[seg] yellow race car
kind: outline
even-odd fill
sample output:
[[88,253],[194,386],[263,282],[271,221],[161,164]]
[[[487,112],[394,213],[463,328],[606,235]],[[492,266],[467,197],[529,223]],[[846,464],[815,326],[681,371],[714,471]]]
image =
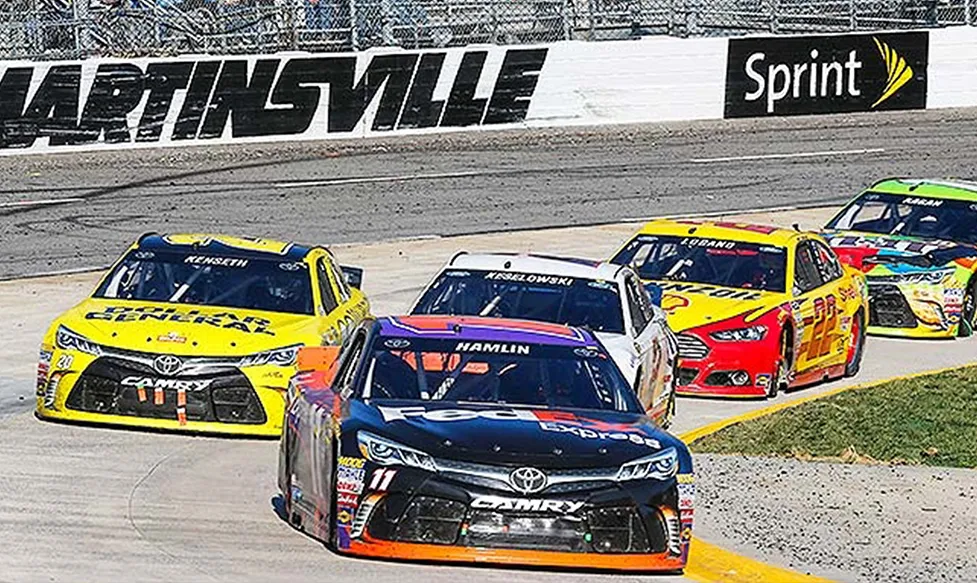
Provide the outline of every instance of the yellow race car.
[[267,240],[207,235],[144,235],[128,249],[102,279],[92,295],[56,319],[42,341],[37,378],[37,416],[46,419],[195,432],[273,436],[281,435],[286,392],[300,346],[338,344],[369,312],[368,301],[359,289],[363,271],[339,266],[328,249]]
[[656,220],[645,225],[620,249],[611,262],[632,266],[659,302],[678,338],[679,351],[677,394],[734,397],[773,397],[781,390],[832,378],[855,375],[861,365],[867,320],[867,288],[864,277],[857,269],[841,264],[824,239],[815,234],[758,225],[723,222],[680,220]]

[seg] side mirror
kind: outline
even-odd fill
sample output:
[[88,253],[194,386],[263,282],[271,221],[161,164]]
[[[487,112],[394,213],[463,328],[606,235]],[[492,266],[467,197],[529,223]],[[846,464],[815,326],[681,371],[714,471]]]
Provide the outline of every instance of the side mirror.
[[652,283],[645,283],[644,286],[648,293],[651,300],[652,304],[661,308],[663,294],[663,290],[660,285]]
[[340,268],[346,282],[349,286],[361,290],[364,270],[361,268],[350,266],[341,266]]
[[340,346],[315,346],[313,347],[304,347],[299,350],[297,361],[298,372],[306,372],[313,373],[310,384],[315,388],[324,389],[332,386],[338,369]]

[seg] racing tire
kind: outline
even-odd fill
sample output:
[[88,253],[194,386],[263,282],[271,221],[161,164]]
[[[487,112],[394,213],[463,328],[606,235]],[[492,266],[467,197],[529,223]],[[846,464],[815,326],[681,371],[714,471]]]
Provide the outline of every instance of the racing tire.
[[338,506],[336,483],[338,476],[338,447],[333,446],[332,468],[332,472],[330,484],[330,495],[327,540],[325,542],[325,546],[333,552],[338,552],[337,518]]
[[863,311],[857,312],[852,321],[852,335],[850,342],[846,363],[844,377],[853,377],[859,372],[863,358],[866,336]]
[[776,398],[779,392],[782,388],[786,390],[787,386],[787,375],[790,365],[790,354],[788,348],[788,342],[790,338],[790,331],[785,329],[781,336],[780,343],[780,352],[774,375],[768,387],[766,397],[770,399]]
[[973,277],[968,284],[961,309],[960,320],[958,327],[958,337],[968,337],[973,334],[975,327],[975,318],[977,318],[977,277]]
[[284,472],[285,478],[284,491],[282,492],[283,502],[283,511],[290,526],[301,531],[303,528],[303,523],[300,515],[295,510],[292,498],[292,451],[289,445],[291,441],[287,432],[284,438]]
[[672,424],[675,416],[676,408],[676,396],[673,387],[673,390],[669,398],[665,416],[661,424],[661,429],[667,430]]

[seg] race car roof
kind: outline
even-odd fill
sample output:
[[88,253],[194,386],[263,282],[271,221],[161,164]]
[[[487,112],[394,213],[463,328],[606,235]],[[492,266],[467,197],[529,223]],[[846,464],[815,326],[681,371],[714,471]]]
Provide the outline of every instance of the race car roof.
[[648,222],[639,230],[638,235],[655,235],[697,237],[721,240],[747,242],[780,246],[787,246],[802,233],[797,231],[764,225],[717,221],[661,219]]
[[977,202],[977,184],[963,181],[952,181],[928,179],[906,179],[889,179],[878,182],[869,189],[872,192],[916,196],[921,197],[959,200],[971,202]]
[[455,256],[447,267],[453,269],[466,269],[490,271],[498,271],[559,276],[593,280],[616,281],[622,266],[593,260],[532,254],[498,253],[490,253],[474,254],[462,253]]
[[592,347],[598,345],[593,333],[583,329],[547,323],[509,319],[464,316],[419,315],[413,316],[382,317],[377,320],[381,336],[461,340],[465,341],[494,342],[506,342],[576,347]]
[[239,257],[259,259],[285,259],[291,261],[301,261],[309,253],[310,247],[268,239],[254,239],[212,234],[146,234],[137,243],[137,248],[148,250],[194,251]]

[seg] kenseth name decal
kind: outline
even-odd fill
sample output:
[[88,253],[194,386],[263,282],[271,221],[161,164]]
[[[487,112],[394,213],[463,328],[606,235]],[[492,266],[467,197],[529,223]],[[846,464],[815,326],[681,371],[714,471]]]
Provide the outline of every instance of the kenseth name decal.
[[240,258],[213,256],[198,256],[191,255],[184,258],[184,263],[205,266],[215,266],[241,268],[247,267],[249,260]]
[[493,496],[481,496],[475,498],[471,504],[471,508],[478,509],[503,510],[522,512],[533,512],[567,514],[573,514],[580,510],[586,503],[582,501],[573,501],[517,498],[509,498]]
[[296,135],[311,137],[351,133],[360,127],[377,132],[425,128],[509,124],[524,121],[547,53],[547,48],[506,50],[500,57],[486,49],[457,52],[397,52],[390,54],[336,55],[287,58],[237,57],[151,61],[41,64],[6,68],[0,81],[0,148],[31,148],[39,138],[47,138],[50,147],[104,143],[161,142]]
[[424,406],[393,407],[377,406],[385,423],[418,419],[436,423],[445,422],[471,421],[478,419],[493,421],[520,421],[536,423],[542,431],[557,433],[567,433],[586,440],[604,440],[628,442],[656,449],[661,449],[661,443],[656,439],[647,436],[635,427],[624,424],[605,422],[596,419],[584,418],[569,413],[550,411],[538,411],[522,409],[489,409],[483,410],[461,409],[441,409],[427,410]]

